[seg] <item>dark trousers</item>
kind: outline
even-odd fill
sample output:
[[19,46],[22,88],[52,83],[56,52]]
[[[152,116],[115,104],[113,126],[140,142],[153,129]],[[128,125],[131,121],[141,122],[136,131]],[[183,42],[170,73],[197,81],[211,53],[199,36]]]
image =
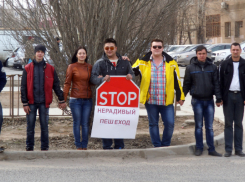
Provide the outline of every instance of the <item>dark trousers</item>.
[[[114,149],[122,149],[124,148],[124,143],[123,139],[114,139],[114,145]],[[113,149],[111,146],[112,146],[113,140],[113,139],[102,139],[103,143],[103,149]]]
[[29,106],[31,111],[30,112],[27,116],[26,114],[27,124],[27,130],[26,149],[29,150],[33,150],[34,146],[34,142],[35,126],[37,111],[38,108],[39,110],[39,117],[41,129],[41,150],[48,150],[49,148],[49,142],[48,129],[48,125],[49,115],[48,117],[49,112],[49,108],[46,108],[44,103],[42,104],[30,104]]
[[225,136],[225,150],[228,152],[232,152],[233,146],[233,120],[234,122],[234,143],[235,151],[242,151],[243,135],[243,125],[242,125],[244,110],[244,102],[241,93],[237,93],[229,92],[228,95],[227,101],[224,103],[223,108],[225,119],[225,132],[224,130]]

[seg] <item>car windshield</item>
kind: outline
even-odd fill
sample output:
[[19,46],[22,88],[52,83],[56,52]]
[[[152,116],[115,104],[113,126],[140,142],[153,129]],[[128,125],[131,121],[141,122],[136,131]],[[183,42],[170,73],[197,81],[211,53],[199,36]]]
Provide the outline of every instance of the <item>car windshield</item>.
[[167,51],[169,52],[171,52],[180,46],[171,46],[169,50]]
[[171,52],[179,52],[184,50],[189,47],[191,46],[182,46],[180,47],[179,47],[173,51]]
[[189,47],[183,50],[186,51],[187,51],[187,52],[192,50],[197,47],[195,46],[197,45],[194,45]]

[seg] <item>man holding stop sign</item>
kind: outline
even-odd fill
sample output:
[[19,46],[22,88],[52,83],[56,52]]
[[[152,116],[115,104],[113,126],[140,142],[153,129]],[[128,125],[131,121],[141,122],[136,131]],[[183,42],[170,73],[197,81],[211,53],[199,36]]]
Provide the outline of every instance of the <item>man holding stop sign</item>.
[[[91,79],[90,80],[93,84],[98,85],[105,81],[108,82],[110,81],[110,76],[114,76],[121,75],[119,76],[125,75],[127,80],[131,80],[134,76],[131,66],[128,60],[124,60],[117,52],[117,45],[116,41],[112,38],[109,38],[105,40],[104,45],[104,53],[101,59],[97,60],[92,69]],[[124,143],[123,139],[114,139],[114,149],[123,149],[124,147]],[[104,137],[103,142],[103,149],[113,149],[112,146],[112,139],[105,139]]]
[[[174,128],[174,109],[173,105],[174,97],[174,89],[176,92],[176,99],[179,104],[183,105],[185,98],[181,85],[178,65],[171,57],[163,51],[163,41],[159,39],[154,39],[151,43],[151,51],[146,54],[143,58],[137,60],[132,67],[136,76],[141,74],[140,97],[140,102],[145,105],[148,114],[149,124],[149,130],[152,142],[155,147],[165,147],[170,145],[173,132]],[[164,129],[163,133],[162,140],[160,140],[158,122],[159,124],[159,112],[161,116],[164,123]]]

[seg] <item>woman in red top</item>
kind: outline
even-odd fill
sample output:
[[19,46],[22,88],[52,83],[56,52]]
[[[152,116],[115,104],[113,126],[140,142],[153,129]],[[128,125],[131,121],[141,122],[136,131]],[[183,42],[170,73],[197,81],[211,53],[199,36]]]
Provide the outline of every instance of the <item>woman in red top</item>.
[[[92,93],[89,80],[91,75],[92,67],[91,65],[87,63],[87,51],[85,47],[79,47],[75,52],[73,56],[70,64],[67,69],[66,78],[63,91],[64,93],[64,98],[66,102],[70,87],[71,87],[70,101],[69,102],[72,114],[73,120],[73,130],[75,141],[75,143],[77,150],[87,150],[88,139],[89,123],[89,118],[91,113],[92,105]],[[82,140],[80,140],[80,126],[82,126]],[[72,88],[71,86],[72,83]]]

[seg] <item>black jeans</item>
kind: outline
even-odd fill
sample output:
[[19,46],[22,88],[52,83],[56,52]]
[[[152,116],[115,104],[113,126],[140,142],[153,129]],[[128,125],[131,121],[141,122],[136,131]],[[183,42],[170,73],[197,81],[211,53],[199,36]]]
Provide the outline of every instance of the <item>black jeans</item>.
[[38,108],[39,110],[39,117],[41,129],[41,150],[48,150],[49,148],[49,139],[48,132],[49,108],[46,108],[44,103],[42,104],[30,104],[29,106],[31,111],[30,111],[29,115],[26,115],[27,123],[27,130],[26,149],[29,150],[33,150],[34,148],[34,142],[35,126],[37,111]]
[[244,102],[241,93],[237,93],[229,92],[228,95],[227,101],[224,103],[223,108],[225,119],[225,150],[228,152],[232,152],[233,146],[233,120],[234,122],[234,143],[235,151],[242,151],[243,135],[243,125],[242,125],[244,110]]

